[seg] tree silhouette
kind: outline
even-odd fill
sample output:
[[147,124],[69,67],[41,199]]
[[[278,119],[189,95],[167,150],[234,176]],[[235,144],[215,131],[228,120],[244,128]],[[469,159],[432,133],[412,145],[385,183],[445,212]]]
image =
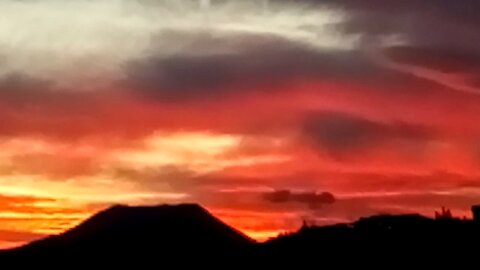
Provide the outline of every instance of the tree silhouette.
[[435,219],[440,220],[444,220],[453,219],[453,216],[450,209],[448,209],[443,206],[442,207],[441,212],[435,211]]

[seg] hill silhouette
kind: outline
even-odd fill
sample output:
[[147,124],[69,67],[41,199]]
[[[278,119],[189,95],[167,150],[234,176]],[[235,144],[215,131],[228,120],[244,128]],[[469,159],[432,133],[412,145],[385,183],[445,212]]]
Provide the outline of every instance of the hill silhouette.
[[199,205],[191,204],[171,206],[167,205],[144,207],[115,206],[98,213],[78,226],[59,235],[49,237],[11,250],[0,252],[0,262],[52,262],[60,259],[81,262],[98,262],[118,265],[135,262],[149,263],[166,262],[180,264],[199,263],[212,265],[226,259],[239,263],[266,262],[273,264],[290,261],[315,263],[320,257],[324,261],[335,261],[338,256],[359,262],[366,259],[381,258],[399,262],[406,262],[421,259],[429,258],[433,261],[439,257],[448,258],[457,255],[465,256],[475,251],[480,241],[480,222],[476,220],[457,219],[450,216],[438,216],[434,219],[415,214],[405,215],[380,215],[360,219],[356,222],[326,226],[304,226],[296,232],[279,236],[264,243],[257,243],[213,216]]
[[320,254],[327,256],[339,254],[345,255],[349,258],[367,258],[375,254],[375,256],[397,261],[416,260],[423,260],[429,256],[432,260],[437,260],[439,255],[448,258],[462,253],[465,255],[480,243],[480,224],[472,220],[450,219],[434,219],[415,214],[407,215],[381,215],[364,218],[352,223],[318,227],[314,226],[301,228],[298,232],[281,236],[266,243],[267,254],[281,257],[286,255],[305,260],[311,259]]
[[244,247],[254,243],[251,239],[211,215],[208,211],[196,204],[130,207],[121,205],[114,206],[98,213],[79,225],[59,235],[49,237],[2,253],[5,257],[18,259],[29,258],[44,260],[59,258],[100,260],[104,261],[111,260],[118,261],[149,260],[161,258],[166,261],[174,255],[184,254],[189,256],[194,255],[205,258],[209,256],[223,254],[223,255],[242,254]]

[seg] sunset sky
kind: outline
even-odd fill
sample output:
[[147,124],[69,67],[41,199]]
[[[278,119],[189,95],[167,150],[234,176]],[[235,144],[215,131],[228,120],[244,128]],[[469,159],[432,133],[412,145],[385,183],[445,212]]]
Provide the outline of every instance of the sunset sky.
[[118,203],[135,205],[192,202],[199,203],[226,222],[258,240],[299,227],[304,219],[317,224],[326,224],[349,221],[371,214],[416,212],[429,215],[442,206],[450,207],[455,216],[469,216],[469,207],[480,199],[480,0],[249,0],[243,1],[143,0],[4,0],[0,2],[0,247],[10,247],[70,228],[99,210]]

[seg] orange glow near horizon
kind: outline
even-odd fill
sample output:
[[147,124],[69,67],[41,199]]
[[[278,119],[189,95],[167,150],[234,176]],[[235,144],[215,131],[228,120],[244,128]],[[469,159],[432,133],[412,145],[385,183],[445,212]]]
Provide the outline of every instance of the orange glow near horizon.
[[[440,137],[419,149],[425,153],[414,157],[403,146],[413,147],[411,151],[417,151],[414,145],[397,145],[397,141],[384,139],[361,150],[362,158],[352,154],[332,156],[329,149],[312,149],[313,145],[295,133],[285,132],[272,136],[206,132],[173,132],[154,134],[132,144],[120,145],[102,149],[95,140],[78,141],[73,144],[63,141],[28,138],[18,138],[1,142],[0,191],[0,237],[4,248],[22,244],[49,234],[56,234],[74,226],[97,211],[115,203],[142,204],[197,202],[213,210],[214,214],[229,224],[253,238],[262,241],[283,232],[296,230],[301,224],[302,219],[315,220],[319,225],[350,221],[365,215],[388,212],[398,213],[415,212],[430,215],[443,204],[461,215],[468,215],[469,206],[475,203],[479,194],[478,183],[480,172],[471,153],[463,147],[464,139],[460,137]],[[264,200],[264,193],[287,189],[297,192],[324,190],[331,192],[337,197],[337,202],[313,210],[298,201],[279,205]]]

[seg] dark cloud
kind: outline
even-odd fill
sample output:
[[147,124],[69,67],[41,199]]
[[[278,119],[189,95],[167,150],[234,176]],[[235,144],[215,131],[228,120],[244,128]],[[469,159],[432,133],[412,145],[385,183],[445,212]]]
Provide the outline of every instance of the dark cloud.
[[[444,0],[434,0],[418,1],[414,0],[396,1],[369,0],[365,1],[345,0],[336,1],[334,0],[322,0],[321,2],[341,8],[347,11],[350,19],[346,24],[353,28],[350,30],[357,30],[363,33],[367,33],[372,34],[398,32],[407,33],[414,33],[419,30],[422,31],[427,27],[434,26],[429,23],[437,21],[443,24],[462,26],[479,26],[480,20],[476,14],[476,10],[480,9],[480,2],[473,0],[460,1]],[[431,29],[434,38],[437,32],[447,30],[439,27]]]
[[[369,0],[365,1],[345,0],[338,1],[324,0],[323,2],[345,10],[347,15],[347,20],[336,27],[345,34],[359,34],[366,38],[397,35],[410,46],[417,47],[430,51],[420,57],[425,59],[430,57],[432,53],[446,52],[440,56],[451,60],[451,56],[459,56],[463,59],[465,55],[479,55],[480,51],[477,45],[480,41],[480,34],[478,30],[480,22],[477,12],[480,8],[480,2],[475,0],[460,1],[442,0],[434,0],[418,1],[414,0],[396,1]],[[465,59],[469,63],[473,63],[473,59]],[[474,65],[479,65],[477,56]]]
[[305,120],[303,131],[307,139],[316,145],[324,148],[334,154],[340,154],[352,151],[364,149],[368,147],[390,142],[401,142],[418,143],[422,144],[434,138],[436,133],[428,128],[400,122],[385,123],[377,122],[357,116],[336,112],[319,112],[311,115]]
[[52,111],[73,112],[84,112],[86,104],[90,105],[103,94],[98,91],[93,92],[87,91],[79,91],[58,87],[53,81],[26,75],[22,73],[10,73],[0,77],[0,105],[9,106],[25,111],[33,111],[40,108]]
[[9,73],[0,75],[0,95],[2,95],[2,100],[6,98],[10,98],[13,100],[18,99],[27,98],[31,96],[31,94],[35,94],[34,89],[38,90],[41,89],[46,90],[50,90],[51,86],[51,82],[47,80],[36,78],[17,72],[18,73]]
[[315,192],[293,192],[289,190],[279,190],[263,194],[263,198],[267,201],[273,203],[285,204],[286,203],[302,203],[307,205],[312,209],[316,209],[326,204],[333,204],[336,200],[333,194],[326,192],[319,193]]
[[480,50],[478,54],[469,54],[468,52],[431,48],[427,48],[406,46],[393,46],[385,49],[385,53],[393,60],[399,63],[423,67],[448,73],[469,72],[480,71]]
[[128,68],[127,83],[135,92],[150,97],[158,97],[169,100],[207,99],[228,94],[240,89],[244,90],[273,89],[284,83],[307,78],[311,79],[346,80],[352,82],[368,83],[395,80],[400,78],[398,72],[384,68],[376,64],[360,51],[354,50],[339,50],[319,49],[300,41],[295,41],[269,34],[221,33],[217,36],[207,33],[167,33],[165,39],[172,39],[181,44],[187,44],[188,50],[176,55],[164,56],[152,56],[146,59],[130,63]]
[[[443,72],[466,72],[469,76],[478,74],[480,63],[480,50],[477,45],[480,41],[480,19],[478,15],[480,8],[480,2],[475,0],[458,1],[446,0],[432,0],[418,1],[414,0],[396,1],[370,0],[363,1],[347,0],[319,0],[314,2],[345,11],[346,19],[334,26],[337,31],[346,35],[352,34],[359,38],[368,47],[375,49],[392,45],[382,41],[395,39],[402,44],[401,48],[396,47],[388,50],[386,55],[397,61],[434,69]],[[472,87],[478,87],[473,83]]]
[[33,78],[19,73],[14,73],[0,77],[0,97],[2,102],[6,102],[21,103],[30,102],[34,100],[40,100],[47,99],[52,96],[49,95],[50,91],[52,87],[52,83],[46,80],[38,79]]

